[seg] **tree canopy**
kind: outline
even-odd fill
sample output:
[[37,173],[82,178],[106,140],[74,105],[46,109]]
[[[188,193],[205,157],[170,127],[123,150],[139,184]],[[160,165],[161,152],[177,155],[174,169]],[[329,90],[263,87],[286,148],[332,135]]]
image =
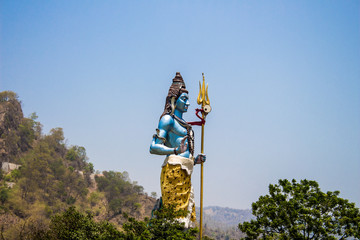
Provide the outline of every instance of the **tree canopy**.
[[269,184],[269,194],[260,197],[258,201],[252,204],[253,215],[257,218],[249,222],[245,222],[239,225],[239,229],[247,235],[244,239],[256,239],[260,238],[265,239],[343,239],[350,237],[360,238],[360,216],[359,209],[355,207],[355,204],[339,197],[339,191],[325,193],[321,191],[317,182],[308,180],[301,180],[299,184],[296,180],[289,181],[285,179],[279,180],[278,184],[273,185]]
[[185,229],[184,224],[175,219],[184,215],[184,211],[176,211],[174,206],[170,206],[166,207],[163,207],[159,210],[154,212],[156,217],[150,219],[150,220],[146,218],[144,221],[139,221],[131,217],[127,217],[127,222],[123,226],[125,239],[134,239],[165,240],[169,239],[176,240],[195,240],[198,230],[197,228],[193,228]]
[[179,223],[176,219],[180,214],[174,210],[174,207],[164,208],[156,212],[156,218],[150,219],[146,218],[142,221],[137,220],[133,217],[125,216],[127,220],[120,232],[112,223],[105,221],[96,222],[90,212],[84,213],[80,211],[75,207],[73,205],[63,212],[52,216],[49,226],[44,226],[40,227],[35,224],[30,224],[25,234],[27,239],[46,240],[79,239],[84,240],[97,240],[108,239],[115,240],[119,239],[131,240],[150,239],[165,240],[169,239],[178,240],[191,240],[196,239],[197,229],[185,229],[183,223]]

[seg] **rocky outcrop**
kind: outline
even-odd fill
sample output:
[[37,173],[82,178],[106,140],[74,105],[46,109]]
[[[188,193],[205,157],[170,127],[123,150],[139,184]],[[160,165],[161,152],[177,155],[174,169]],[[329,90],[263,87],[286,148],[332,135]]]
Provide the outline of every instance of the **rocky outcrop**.
[[1,169],[4,173],[8,173],[12,171],[12,170],[19,169],[21,165],[16,164],[7,162],[0,162]]

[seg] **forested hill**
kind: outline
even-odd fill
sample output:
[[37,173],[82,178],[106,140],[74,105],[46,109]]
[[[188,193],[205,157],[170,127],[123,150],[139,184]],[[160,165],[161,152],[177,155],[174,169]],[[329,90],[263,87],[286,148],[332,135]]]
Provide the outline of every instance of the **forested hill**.
[[127,212],[131,216],[141,219],[150,215],[151,210],[155,203],[155,199],[143,192],[143,187],[131,181],[127,172],[106,171],[102,173],[97,173],[87,157],[85,148],[80,146],[67,146],[64,141],[65,137],[62,128],[54,128],[47,134],[43,134],[41,124],[36,121],[37,117],[34,113],[28,118],[24,117],[18,97],[13,91],[0,92],[0,163],[2,168],[0,172],[0,239],[20,239],[19,234],[25,234],[32,229],[46,227],[51,217],[58,213],[63,212],[71,206],[75,206],[80,211],[93,213],[97,221],[107,220],[119,227],[123,221],[123,212]]
[[[28,117],[24,117],[19,99],[16,93],[10,91],[0,92],[0,225],[0,239],[55,239],[53,238],[41,238],[37,235],[32,236],[31,234],[47,233],[54,217],[64,214],[74,213],[78,219],[86,219],[86,227],[90,220],[80,214],[90,213],[96,223],[109,222],[118,229],[123,229],[123,223],[127,221],[124,214],[139,220],[150,217],[151,211],[155,204],[156,199],[147,195],[144,191],[143,187],[131,181],[128,172],[105,171],[101,173],[95,170],[93,164],[89,162],[85,148],[81,146],[66,146],[63,130],[59,128],[52,129],[46,135],[42,131],[42,126],[34,112]],[[249,210],[239,210],[215,207],[204,208],[205,218],[205,234],[216,239],[233,238],[237,239],[241,234],[236,227],[237,223],[249,218]],[[100,225],[106,228],[110,225]]]

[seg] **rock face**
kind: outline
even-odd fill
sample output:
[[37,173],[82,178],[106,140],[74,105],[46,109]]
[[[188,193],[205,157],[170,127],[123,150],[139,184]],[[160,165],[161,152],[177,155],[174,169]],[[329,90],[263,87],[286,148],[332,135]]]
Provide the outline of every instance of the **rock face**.
[[12,171],[12,170],[19,169],[20,166],[22,166],[17,164],[6,162],[0,162],[1,168],[1,169],[4,173],[8,173]]

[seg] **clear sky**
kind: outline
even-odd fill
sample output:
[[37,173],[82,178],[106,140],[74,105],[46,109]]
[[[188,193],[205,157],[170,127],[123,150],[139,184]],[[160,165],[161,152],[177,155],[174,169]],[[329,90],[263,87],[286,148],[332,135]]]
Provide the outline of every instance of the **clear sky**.
[[[244,209],[251,208],[251,203],[268,193],[268,185],[282,179],[308,179],[318,181],[323,191],[341,191],[340,196],[360,205],[360,1],[246,1],[189,1],[148,0],[126,1],[19,1],[1,0],[0,8],[0,90],[14,90],[22,100],[25,117],[35,111],[47,134],[51,128],[63,127],[67,144],[85,146],[90,161],[99,170],[128,171],[132,180],[138,181],[147,191],[160,193],[160,170],[164,157],[149,154],[149,147],[163,109],[166,95],[176,71],[181,72],[190,93],[191,106],[184,118],[188,121],[196,120],[194,113],[199,82],[203,71],[209,86],[209,95],[213,111],[209,114],[205,130],[205,151],[208,159],[205,166],[204,204]],[[199,167],[193,174],[196,197],[199,201]],[[195,128],[196,152],[200,152],[200,128]]]

